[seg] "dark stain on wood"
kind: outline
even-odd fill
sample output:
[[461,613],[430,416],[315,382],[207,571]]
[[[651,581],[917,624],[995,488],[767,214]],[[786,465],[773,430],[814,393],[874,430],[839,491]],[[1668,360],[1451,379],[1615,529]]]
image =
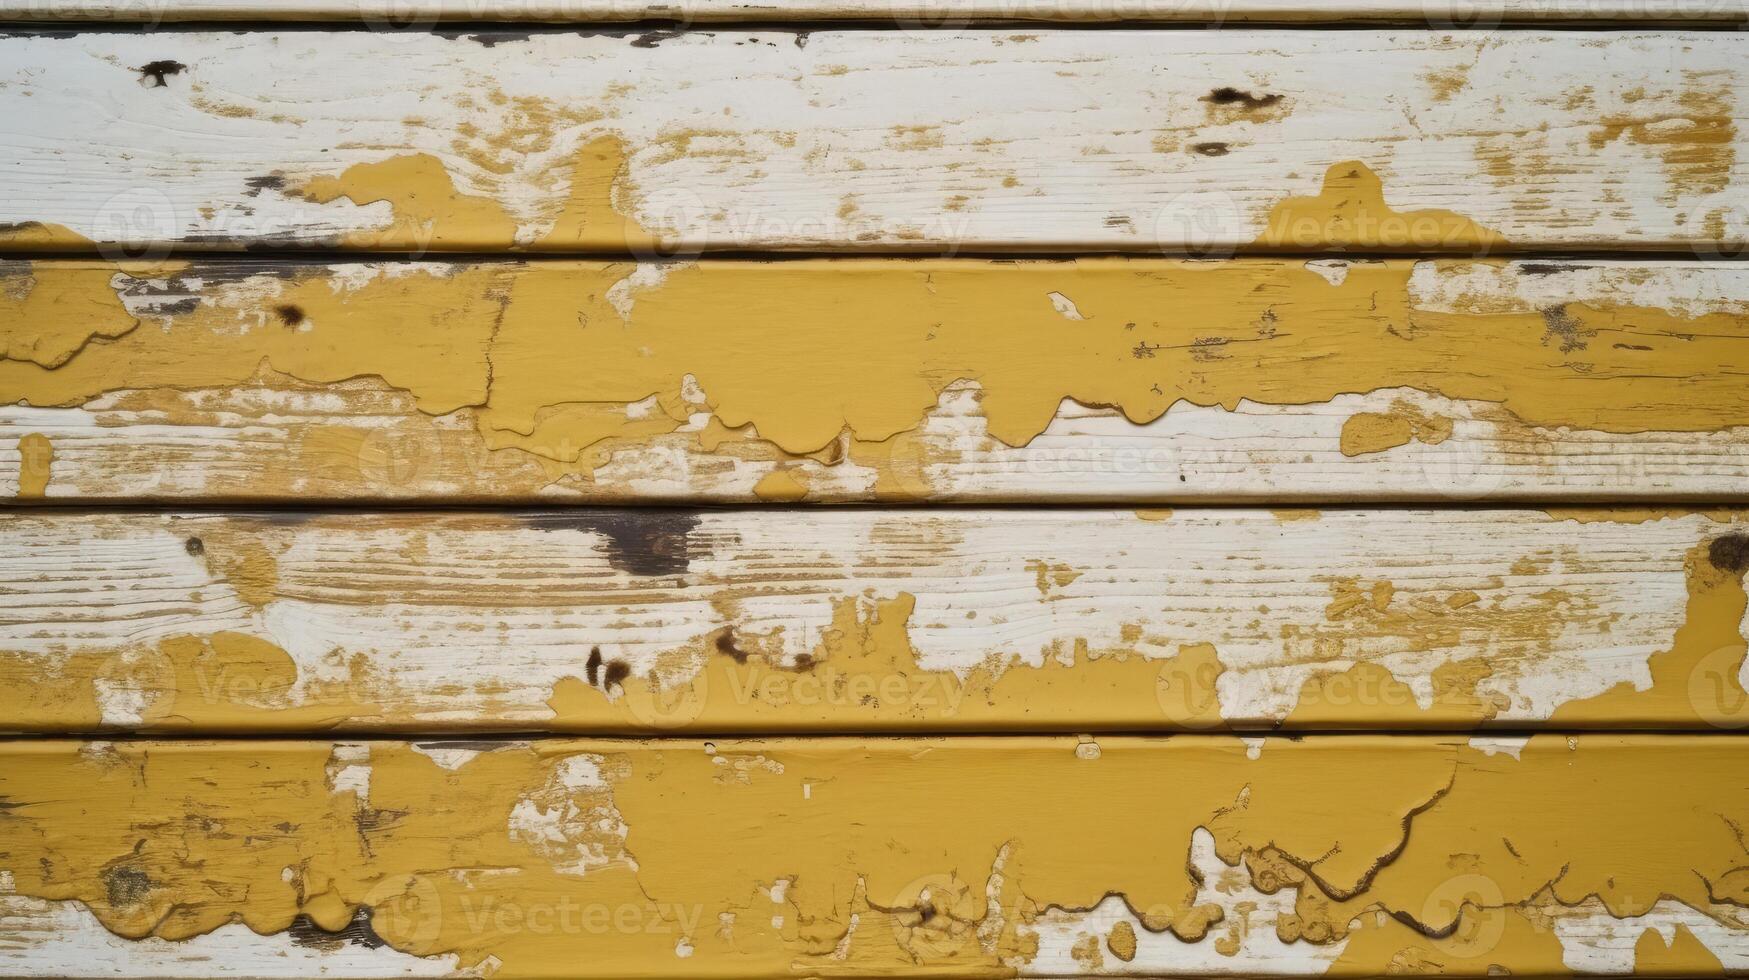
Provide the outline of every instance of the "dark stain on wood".
[[250,189],[245,192],[245,196],[252,197],[258,197],[264,189],[277,191],[285,189],[286,184],[285,177],[279,173],[275,173],[264,176],[249,178],[243,182]]
[[1230,151],[1229,144],[1222,142],[1202,142],[1191,145],[1191,149],[1198,154],[1211,157],[1219,157],[1227,155]]
[[368,949],[378,949],[387,944],[374,930],[370,922],[374,913],[370,906],[361,906],[355,910],[352,918],[339,930],[330,932],[317,925],[308,915],[299,914],[287,930],[287,935],[293,943],[299,946],[325,952],[334,952],[348,944]]
[[603,675],[602,690],[617,687],[623,687],[623,683],[631,673],[629,665],[622,661],[616,660],[607,663]]
[[1710,543],[1708,550],[1708,560],[1714,567],[1731,574],[1741,574],[1749,570],[1749,534],[1739,533],[1731,533],[1715,539]]
[[1546,345],[1550,338],[1559,338],[1560,349],[1563,354],[1585,349],[1587,345],[1580,321],[1571,315],[1564,304],[1560,306],[1545,307],[1540,311],[1547,326],[1543,341]]
[[167,87],[167,77],[177,75],[186,70],[188,66],[180,62],[166,59],[148,63],[136,69],[140,74],[143,80],[150,79],[152,83],[151,87],[156,88]]
[[644,576],[667,576],[687,573],[696,548],[690,536],[701,522],[696,514],[688,511],[649,509],[632,511],[547,512],[521,517],[528,527],[545,531],[583,531],[598,534],[605,538],[605,556],[612,567],[630,574]]
[[685,30],[673,29],[644,31],[631,37],[630,43],[632,47],[649,49],[658,47],[662,41],[678,38],[685,34]]
[[1209,95],[1203,97],[1202,101],[1218,105],[1230,106],[1237,105],[1249,110],[1271,107],[1282,101],[1283,95],[1273,93],[1260,96],[1229,86],[1224,86],[1212,90]]
[[101,873],[110,906],[118,908],[131,906],[143,901],[151,890],[152,882],[149,876],[143,871],[133,867],[119,866],[106,869]]
[[714,648],[720,653],[730,657],[738,664],[745,664],[748,658],[747,652],[741,649],[736,645],[733,627],[724,627],[716,632],[712,639]]

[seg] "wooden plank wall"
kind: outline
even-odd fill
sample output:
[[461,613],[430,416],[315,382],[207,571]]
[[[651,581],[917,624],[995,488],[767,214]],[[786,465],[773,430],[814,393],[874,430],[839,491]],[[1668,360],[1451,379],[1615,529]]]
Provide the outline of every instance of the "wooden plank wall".
[[679,0],[115,0],[0,0],[0,575],[0,975],[29,977],[1462,976],[1749,974],[1749,164],[1749,6],[1740,0]]

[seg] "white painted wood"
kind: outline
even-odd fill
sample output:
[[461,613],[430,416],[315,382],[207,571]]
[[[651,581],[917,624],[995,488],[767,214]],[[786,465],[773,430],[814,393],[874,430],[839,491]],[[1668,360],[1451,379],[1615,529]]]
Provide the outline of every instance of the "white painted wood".
[[298,943],[285,933],[261,937],[239,922],[182,942],[150,937],[131,941],[109,932],[81,902],[56,902],[0,893],[0,973],[19,978],[128,977],[219,977],[255,980],[300,980],[307,977],[374,979],[379,978],[481,976],[477,971],[460,972],[453,955],[418,957],[383,946],[363,946],[338,937],[329,947]]
[[[579,674],[592,647],[643,677],[657,670],[665,689],[685,687],[709,660],[684,656],[728,626],[739,644],[787,662],[820,651],[838,604],[848,602],[864,620],[884,601],[914,596],[907,632],[919,662],[910,672],[967,675],[993,657],[1017,671],[1086,650],[1131,649],[1148,658],[1174,657],[1185,644],[1213,643],[1225,670],[1214,685],[1221,717],[1237,726],[1273,726],[1293,711],[1305,680],[1370,662],[1407,684],[1415,702],[1356,699],[1357,719],[1430,705],[1436,668],[1479,658],[1494,669],[1476,693],[1503,698],[1496,725],[1535,725],[1560,706],[1624,683],[1649,686],[1648,657],[1671,647],[1686,615],[1690,553],[1733,527],[1701,514],[1636,521],[1574,520],[1532,511],[1450,510],[1325,511],[1321,516],[1233,510],[1180,510],[1169,515],[1087,510],[814,511],[614,512],[239,517],[138,514],[15,514],[0,529],[0,651],[29,658],[17,684],[53,679],[62,659],[88,653],[116,659],[116,673],[99,694],[105,723],[126,729],[162,691],[163,640],[231,631],[261,638],[286,651],[298,669],[289,707],[321,683],[345,683],[356,657],[379,680],[355,692],[389,720],[441,730],[551,726],[554,684]],[[1160,725],[1151,707],[1141,715],[1027,715],[1024,725],[1071,730]],[[1392,583],[1391,616],[1345,615],[1348,592],[1371,596],[1380,581]],[[711,689],[703,726],[735,715],[736,692]],[[833,722],[860,729],[872,724],[848,702]],[[1621,714],[1605,724],[1653,727],[1666,719]],[[639,556],[639,540],[656,540],[656,557]],[[244,580],[229,563],[254,554]],[[953,726],[958,702],[931,724]]]
[[1296,21],[1424,21],[1432,27],[1477,26],[1519,21],[1737,21],[1749,16],[1741,0],[1345,0],[759,0],[435,0],[0,0],[0,16],[9,19],[155,23],[204,20],[360,21],[382,30],[403,30],[443,22],[475,20],[549,22],[663,20],[687,22],[872,19],[931,26],[974,20],[1031,20],[1057,22],[1190,21],[1210,23]]
[[[993,503],[1064,502],[1110,504],[1388,502],[1562,501],[1736,501],[1749,491],[1749,425],[1712,432],[1612,433],[1506,424],[1488,403],[1455,401],[1406,388],[1339,396],[1326,403],[1277,406],[1243,402],[1233,411],[1181,403],[1150,424],[1133,424],[1118,411],[1064,402],[1051,426],[1024,447],[1010,447],[988,436],[975,382],[953,385],[900,451],[892,470],[904,495],[939,502]],[[705,412],[673,434],[612,450],[608,463],[587,476],[549,472],[519,449],[488,450],[480,443],[471,411],[426,418],[375,382],[346,383],[314,391],[263,383],[185,395],[160,389],[159,407],[149,411],[117,406],[131,393],[121,391],[76,408],[0,407],[0,497],[12,497],[18,486],[21,438],[45,436],[55,448],[48,501],[231,500],[296,503],[324,500],[756,503],[759,480],[782,468],[805,475],[810,503],[855,502],[876,499],[879,471],[849,460],[833,464],[700,450],[696,437],[712,418]],[[1343,455],[1342,426],[1357,413],[1395,411],[1405,404],[1454,421],[1453,435],[1436,446],[1418,442],[1364,455]],[[300,448],[324,432],[364,447],[360,456],[340,458]],[[189,422],[195,404],[213,416]]]
[[[1506,237],[1513,247],[1692,248],[1711,254],[1739,252],[1749,221],[1740,189],[1749,160],[1749,126],[1714,128],[1700,165],[1682,142],[1742,91],[1749,35],[1734,32],[1122,31],[830,31],[456,36],[370,32],[87,34],[0,38],[0,222],[53,222],[99,242],[225,247],[250,242],[311,245],[392,225],[388,203],[316,205],[246,183],[279,174],[291,184],[402,154],[427,153],[442,161],[463,193],[496,199],[516,222],[518,243],[534,243],[550,226],[572,178],[572,150],[599,136],[617,136],[629,155],[617,206],[674,248],[1229,250],[1253,242],[1282,198],[1317,194],[1329,165],[1357,159],[1376,171],[1397,210],[1450,209]],[[1284,97],[1267,119],[1224,117],[1203,100],[1219,87]],[[494,100],[501,96],[580,115],[533,123]],[[187,67],[161,80],[137,69],[167,60]],[[1635,137],[1621,122],[1653,126]]]

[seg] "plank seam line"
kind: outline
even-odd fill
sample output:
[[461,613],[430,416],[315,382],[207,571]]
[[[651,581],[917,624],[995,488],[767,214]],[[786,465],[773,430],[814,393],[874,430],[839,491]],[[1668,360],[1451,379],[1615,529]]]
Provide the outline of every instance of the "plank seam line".
[[1564,737],[1659,737],[1749,739],[1749,731],[1712,728],[1525,728],[1413,728],[1394,727],[1288,731],[1233,729],[1129,729],[1090,727],[1033,730],[1013,728],[967,729],[898,728],[882,730],[843,728],[772,730],[729,730],[719,729],[653,730],[647,733],[532,730],[497,731],[393,729],[295,729],[282,732],[182,731],[157,733],[107,730],[68,730],[63,732],[0,734],[0,753],[9,745],[74,740],[134,743],[141,742],[247,744],[290,741],[433,744],[586,741],[637,744],[694,741],[850,741],[1067,739],[1088,734],[1095,738],[1136,738],[1157,741],[1184,739],[1262,738],[1295,742],[1323,739],[1409,738],[1414,739]]
[[1228,19],[1075,21],[1063,19],[1003,19],[966,15],[940,27],[895,18],[686,20],[654,18],[624,21],[579,19],[575,21],[445,20],[413,30],[384,29],[363,20],[220,19],[156,22],[64,19],[0,20],[0,37],[37,36],[59,39],[77,35],[115,34],[363,32],[403,34],[426,33],[453,41],[500,33],[514,40],[530,34],[576,34],[584,36],[629,37],[657,33],[672,37],[687,33],[777,33],[874,32],[887,31],[996,32],[1020,29],[1060,31],[1285,31],[1308,32],[1410,31],[1448,34],[1543,31],[1612,34],[1640,31],[1677,30],[1701,32],[1738,32],[1749,22],[1748,12],[1730,16],[1691,18],[1582,18],[1539,20],[1508,17],[1482,26],[1438,26],[1424,19],[1404,18],[1308,20],[1232,20]]
[[1286,505],[1333,514],[1391,512],[1481,513],[1530,510],[1627,509],[1749,510],[1748,495],[1734,498],[1685,499],[1668,497],[1637,497],[1613,503],[1579,502],[1571,498],[1435,502],[1388,500],[1355,503],[1352,499],[1322,504],[1303,498],[1241,498],[1228,502],[1128,499],[1118,502],[1041,501],[1037,502],[928,501],[785,503],[678,503],[667,501],[606,504],[593,502],[564,507],[548,501],[538,504],[404,500],[317,502],[313,504],[206,502],[194,497],[184,501],[86,501],[67,503],[0,502],[0,515],[66,518],[116,516],[303,520],[381,515],[443,517],[492,516],[528,518],[642,511],[664,513],[762,513],[992,511],[1094,512],[1169,507],[1175,511],[1250,511]]
[[1685,243],[1659,247],[1567,249],[1497,247],[1485,250],[1426,250],[1253,248],[1249,246],[1200,252],[1180,249],[1123,250],[1100,246],[1083,248],[945,249],[803,249],[785,250],[727,249],[677,250],[671,253],[642,255],[631,251],[560,251],[519,252],[513,249],[423,252],[290,246],[260,247],[253,245],[207,249],[185,248],[7,249],[0,245],[0,262],[142,262],[171,261],[317,265],[360,262],[452,264],[531,264],[573,262],[703,262],[906,261],[939,260],[998,263],[1057,262],[1112,258],[1211,261],[1262,260],[1297,260],[1408,261],[1508,259],[1523,262],[1584,262],[1589,261],[1749,265],[1749,241],[1741,245],[1722,246],[1733,254],[1701,250]]

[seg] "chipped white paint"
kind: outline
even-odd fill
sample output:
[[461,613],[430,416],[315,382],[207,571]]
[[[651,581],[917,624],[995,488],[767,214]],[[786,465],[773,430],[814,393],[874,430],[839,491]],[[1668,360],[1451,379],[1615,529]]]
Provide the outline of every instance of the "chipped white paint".
[[1066,319],[1074,321],[1080,321],[1086,319],[1074,302],[1070,298],[1059,292],[1049,292],[1048,297],[1054,310]]
[[[239,517],[17,515],[0,529],[9,560],[0,573],[0,649],[48,659],[90,650],[150,660],[164,638],[229,630],[260,637],[286,650],[299,670],[293,705],[319,683],[346,685],[354,657],[394,683],[379,686],[387,708],[439,729],[551,723],[553,685],[582,673],[583,652],[596,647],[640,676],[658,668],[665,684],[685,683],[702,663],[672,654],[707,646],[716,630],[732,626],[738,645],[789,660],[817,651],[838,601],[854,601],[869,616],[876,600],[914,596],[907,632],[924,670],[966,675],[995,656],[1033,666],[1067,658],[1078,643],[1164,659],[1188,644],[1213,643],[1226,669],[1217,682],[1220,712],[1233,724],[1270,726],[1288,716],[1306,679],[1366,662],[1384,667],[1427,706],[1435,668],[1484,657],[1496,668],[1478,692],[1505,698],[1499,724],[1535,724],[1562,704],[1625,683],[1646,686],[1648,656],[1671,645],[1686,606],[1685,554],[1728,527],[1700,514],[1630,523],[1571,521],[1525,511],[1328,511],[1313,519],[1239,510],[1189,510],[1151,521],[1125,511],[825,511],[701,513],[684,535],[686,559],[655,574],[631,574],[587,513],[517,519],[458,515],[323,517],[282,525]],[[1344,582],[1367,588],[1391,581],[1400,613],[1439,607],[1453,594],[1475,590],[1477,620],[1446,638],[1329,614]],[[274,596],[258,611],[242,601],[221,572],[188,553],[187,538],[201,537],[211,558],[239,535],[260,542],[278,567]],[[1493,627],[1500,617],[1549,617],[1545,634]],[[1039,561],[1079,573],[1040,591]],[[1545,604],[1554,593],[1572,595],[1558,610]],[[1071,731],[1082,718],[1051,718]]]
[[1659,262],[1651,263],[1599,259],[1581,262],[1514,262],[1498,264],[1427,261],[1415,264],[1408,284],[1410,300],[1418,309],[1449,313],[1503,313],[1540,311],[1569,304],[1587,304],[1598,308],[1643,307],[1694,317],[1715,313],[1743,316],[1749,309],[1749,269],[1734,263]]
[[1722,967],[1730,973],[1749,971],[1749,950],[1739,941],[1745,930],[1749,930],[1749,917],[1743,909],[1724,904],[1714,906],[1703,912],[1669,899],[1660,900],[1648,913],[1638,916],[1614,917],[1594,896],[1571,908],[1551,904],[1552,930],[1563,947],[1563,964],[1576,972],[1609,975],[1632,975],[1636,969],[1635,944],[1648,929],[1656,932],[1668,948],[1680,925],[1719,959]]
[[[1284,943],[1277,936],[1277,919],[1295,916],[1296,888],[1283,888],[1272,895],[1259,891],[1252,883],[1248,867],[1230,867],[1216,855],[1213,835],[1201,826],[1192,833],[1187,863],[1202,876],[1195,904],[1219,906],[1224,914],[1203,941],[1188,944],[1169,933],[1148,931],[1119,895],[1108,896],[1088,912],[1047,911],[1034,925],[1039,941],[1038,954],[1020,970],[1024,976],[1066,977],[1093,974],[1214,976],[1233,977],[1276,975],[1314,976],[1324,974],[1347,946],[1347,939],[1319,945],[1303,941]],[[1105,948],[1106,938],[1120,921],[1129,923],[1136,938],[1136,952],[1132,962],[1122,963]],[[1071,948],[1086,936],[1096,936],[1103,954],[1101,967],[1092,969],[1072,955]],[[1225,939],[1231,952],[1217,951],[1218,941]]]
[[[412,743],[411,747],[416,752],[429,758],[440,767],[452,771],[459,770],[481,753],[481,749],[461,747],[440,743]],[[518,744],[513,742],[498,743],[504,747]]]
[[332,749],[328,770],[330,788],[335,794],[354,793],[360,808],[368,807],[371,777],[370,758],[370,746],[365,743],[336,743]]
[[1529,736],[1472,736],[1468,742],[1469,746],[1483,752],[1485,755],[1492,756],[1498,753],[1507,755],[1516,760],[1520,758],[1520,753],[1529,740]]
[[[733,30],[633,37],[563,32],[476,38],[385,32],[89,34],[0,38],[0,112],[11,138],[0,143],[0,222],[55,222],[96,241],[228,246],[251,241],[316,244],[393,222],[388,203],[318,205],[246,182],[278,174],[290,183],[411,152],[442,160],[462,192],[499,200],[529,243],[549,229],[571,178],[573,150],[599,135],[619,137],[631,158],[616,197],[636,221],[678,248],[1224,249],[1256,240],[1271,207],[1286,197],[1316,194],[1330,164],[1360,159],[1380,174],[1395,209],[1448,208],[1502,234],[1514,246],[1630,248],[1678,245],[1737,252],[1749,227],[1740,189],[1749,169],[1749,127],[1727,127],[1718,188],[1667,169],[1667,145],[1611,136],[1609,120],[1691,119],[1695,92],[1729,101],[1742,89],[1749,35],[1729,31],[1652,33],[1353,31],[817,31],[806,34]],[[554,123],[537,152],[495,143],[509,123],[491,93],[547,100],[579,121]],[[1267,119],[1227,117],[1205,99],[1219,86],[1283,97]],[[158,85],[137,67],[168,60],[187,66]],[[1487,161],[1502,154],[1532,169],[1500,178]],[[397,79],[365,99],[352,97],[360,77]]]
[[175,942],[159,938],[127,939],[108,931],[81,902],[55,902],[6,894],[0,888],[0,920],[6,927],[0,942],[0,973],[12,978],[180,977],[247,978],[251,980],[303,980],[312,976],[372,980],[376,978],[481,976],[476,970],[462,971],[454,954],[420,958],[385,946],[373,948],[342,941],[319,946],[299,943],[288,933],[260,936],[241,923],[230,923],[203,935]]
[[509,839],[522,842],[551,862],[558,873],[583,876],[591,869],[622,861],[635,868],[637,863],[624,852],[624,843],[629,830],[612,801],[609,785],[600,771],[601,756],[573,755],[559,760],[546,784],[515,804],[508,817]]
[[1305,263],[1306,268],[1320,275],[1333,286],[1341,286],[1346,280],[1350,262],[1343,260],[1322,259],[1324,260],[1311,260]]
[[695,263],[687,262],[644,262],[635,266],[632,271],[608,290],[605,296],[624,322],[633,323],[633,306],[637,291],[658,287],[670,274]]

